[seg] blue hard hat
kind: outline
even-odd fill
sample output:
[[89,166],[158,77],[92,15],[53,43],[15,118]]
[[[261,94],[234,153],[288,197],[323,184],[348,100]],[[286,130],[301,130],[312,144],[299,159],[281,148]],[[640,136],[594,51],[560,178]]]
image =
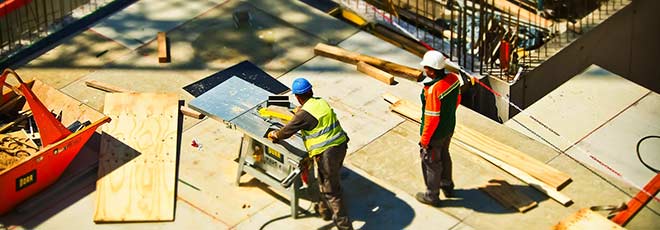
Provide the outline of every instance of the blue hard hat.
[[312,86],[309,81],[304,78],[298,78],[294,80],[292,84],[292,93],[295,94],[303,94],[308,92],[311,91],[312,87]]

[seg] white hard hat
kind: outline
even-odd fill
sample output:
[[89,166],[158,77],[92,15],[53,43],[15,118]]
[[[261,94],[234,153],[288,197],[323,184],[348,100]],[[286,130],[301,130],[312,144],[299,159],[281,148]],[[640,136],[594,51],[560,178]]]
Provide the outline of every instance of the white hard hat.
[[424,54],[423,59],[420,63],[421,66],[427,66],[434,69],[439,70],[444,68],[445,66],[445,58],[441,52],[435,50],[432,50],[428,51]]

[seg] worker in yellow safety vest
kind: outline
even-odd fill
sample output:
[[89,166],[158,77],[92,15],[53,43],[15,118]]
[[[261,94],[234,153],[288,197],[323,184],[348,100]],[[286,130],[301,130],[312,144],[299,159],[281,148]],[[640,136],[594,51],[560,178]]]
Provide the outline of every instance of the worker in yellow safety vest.
[[439,193],[441,189],[446,197],[453,197],[454,184],[452,178],[452,163],[449,148],[450,142],[455,128],[456,120],[456,110],[461,101],[460,88],[463,82],[460,76],[454,73],[446,73],[445,68],[446,62],[443,54],[434,50],[426,52],[420,65],[424,67],[424,73],[431,81],[425,82],[421,95],[423,117],[420,129],[421,138],[419,143],[420,147],[420,154],[424,181],[427,188],[425,192],[416,193],[416,199],[422,203],[434,206],[438,206],[440,202]]
[[316,207],[318,213],[326,221],[332,219],[338,229],[353,229],[342,200],[342,194],[340,182],[340,172],[347,150],[349,138],[341,127],[336,115],[333,110],[325,100],[317,97],[313,97],[312,85],[305,78],[296,78],[292,85],[292,91],[301,106],[291,121],[279,130],[271,131],[267,136],[275,142],[288,138],[300,130],[302,134],[305,146],[310,156],[316,163],[318,169],[319,185],[321,196],[321,200]]

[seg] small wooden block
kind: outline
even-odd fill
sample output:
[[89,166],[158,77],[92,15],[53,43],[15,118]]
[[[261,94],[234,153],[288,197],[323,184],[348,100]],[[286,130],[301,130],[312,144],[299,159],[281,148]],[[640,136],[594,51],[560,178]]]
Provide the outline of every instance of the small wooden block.
[[512,186],[507,182],[503,180],[491,180],[490,183],[483,187],[478,188],[485,192],[496,200],[501,204],[506,207],[512,207],[518,211],[523,213],[537,206],[537,202],[531,199],[522,193],[518,191]]
[[168,50],[166,33],[164,32],[158,32],[157,36],[158,48],[158,57],[159,63],[165,63],[169,62],[169,58],[167,50]]
[[611,230],[622,229],[626,229],[622,227],[609,220],[605,217],[592,211],[587,208],[583,208],[578,211],[565,219],[561,221],[552,228],[555,230],[575,230],[598,229],[606,229]]
[[361,61],[357,63],[357,70],[370,76],[384,83],[389,85],[393,85],[395,81],[394,82],[394,77],[390,74],[375,67],[364,62]]
[[181,106],[180,110],[183,115],[184,115],[198,119],[201,119],[205,117],[205,115],[188,107],[184,106]]

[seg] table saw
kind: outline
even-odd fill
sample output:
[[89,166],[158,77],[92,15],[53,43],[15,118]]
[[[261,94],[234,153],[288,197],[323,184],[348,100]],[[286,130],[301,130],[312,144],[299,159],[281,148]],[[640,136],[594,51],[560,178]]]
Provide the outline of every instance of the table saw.
[[301,176],[304,170],[309,175],[310,171],[309,167],[300,168],[301,163],[309,157],[300,134],[295,135],[288,139],[275,143],[266,138],[266,134],[271,130],[281,128],[286,122],[277,117],[265,117],[259,114],[259,110],[268,106],[268,96],[274,95],[258,86],[238,77],[233,76],[225,80],[221,83],[190,101],[189,106],[194,109],[214,119],[227,124],[244,134],[239,154],[239,165],[236,179],[236,183],[240,186],[240,177],[245,173],[249,174],[264,183],[289,196],[292,217],[296,219],[298,212],[298,199],[303,198],[314,202],[318,201],[318,186],[313,176],[308,177],[306,186],[302,181]]

